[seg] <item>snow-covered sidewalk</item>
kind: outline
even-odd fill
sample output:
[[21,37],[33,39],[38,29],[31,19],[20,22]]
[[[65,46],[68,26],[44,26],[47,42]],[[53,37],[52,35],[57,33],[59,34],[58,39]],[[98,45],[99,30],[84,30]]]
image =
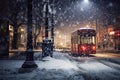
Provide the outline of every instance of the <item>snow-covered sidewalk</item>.
[[[54,53],[54,57],[56,58],[46,57],[42,59],[38,60],[35,61],[38,66],[39,67],[31,72],[27,73],[20,73],[19,71],[21,67],[22,63],[23,65],[24,60],[0,60],[0,80],[75,80],[78,78],[74,77],[73,78],[73,74],[74,74],[79,70],[77,66],[76,65],[72,63],[66,58],[61,54],[57,53]],[[79,79],[82,80],[83,80],[82,76],[79,76]],[[66,55],[68,55],[67,53]]]

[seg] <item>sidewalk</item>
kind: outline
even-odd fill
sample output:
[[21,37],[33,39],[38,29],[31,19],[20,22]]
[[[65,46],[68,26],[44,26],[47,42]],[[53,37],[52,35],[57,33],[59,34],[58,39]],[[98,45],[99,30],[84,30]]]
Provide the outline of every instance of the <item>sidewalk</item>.
[[[23,53],[25,53],[26,50],[9,50],[9,57]],[[35,49],[33,50],[36,54],[36,52],[41,52],[43,50],[39,49]]]
[[[20,56],[24,56],[25,58],[26,53],[25,55],[26,51],[24,50],[9,50],[9,53],[8,54],[4,56],[0,56],[0,60],[7,60],[13,58],[17,59],[19,55]],[[36,58],[36,53],[42,53],[42,50],[34,50],[36,49],[33,50],[35,54],[34,55]]]
[[105,53],[103,52],[108,53],[120,53],[120,50],[110,49],[97,49],[96,52],[99,53]]

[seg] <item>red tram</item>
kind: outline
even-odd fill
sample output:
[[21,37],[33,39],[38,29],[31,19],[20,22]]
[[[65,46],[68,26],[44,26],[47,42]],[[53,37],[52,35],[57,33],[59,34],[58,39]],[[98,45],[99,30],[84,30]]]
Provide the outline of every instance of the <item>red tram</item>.
[[92,28],[81,28],[77,30],[72,33],[71,38],[71,53],[74,54],[79,55],[84,54],[88,54],[86,55],[91,54],[95,54],[96,52],[96,31]]

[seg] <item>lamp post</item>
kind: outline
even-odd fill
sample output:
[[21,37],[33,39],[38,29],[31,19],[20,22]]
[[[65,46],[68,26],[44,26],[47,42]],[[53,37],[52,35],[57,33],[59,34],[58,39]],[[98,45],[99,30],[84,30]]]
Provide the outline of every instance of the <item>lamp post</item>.
[[[55,14],[55,10],[54,10],[54,0],[52,0],[52,5],[51,5],[52,12],[51,12],[51,39],[52,39],[52,46],[51,46],[52,47],[51,50],[52,50],[52,54],[53,54],[53,48],[54,48],[54,14]],[[52,55],[52,56],[54,56]]]
[[36,68],[37,66],[37,64],[35,64],[34,59],[34,55],[33,46],[32,33],[32,0],[27,0],[28,4],[27,5],[28,11],[27,12],[28,22],[27,35],[27,46],[26,55],[26,59],[23,65],[22,64],[22,68]]
[[[50,7],[49,0],[45,0],[44,5],[44,10],[45,24],[45,38],[42,42],[42,57],[44,57],[51,56],[52,58],[53,52],[53,43],[54,37],[54,33],[53,30],[54,32],[54,28],[53,25],[54,27],[53,21],[54,23],[53,18],[53,14],[52,16],[52,20],[50,23],[50,12],[51,8]],[[48,33],[50,29],[51,24],[50,26],[49,22],[50,24],[52,21],[51,34],[51,38],[53,38],[53,40],[49,39],[49,37]],[[53,7],[54,7],[54,6],[53,5]]]

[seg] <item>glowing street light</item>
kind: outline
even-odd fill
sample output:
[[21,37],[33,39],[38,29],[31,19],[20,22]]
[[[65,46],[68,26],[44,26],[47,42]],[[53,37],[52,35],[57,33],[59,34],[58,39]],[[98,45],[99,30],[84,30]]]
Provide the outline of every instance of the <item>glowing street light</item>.
[[116,32],[112,31],[108,34],[110,35],[114,35],[115,33]]
[[89,3],[89,0],[84,0],[85,3]]

